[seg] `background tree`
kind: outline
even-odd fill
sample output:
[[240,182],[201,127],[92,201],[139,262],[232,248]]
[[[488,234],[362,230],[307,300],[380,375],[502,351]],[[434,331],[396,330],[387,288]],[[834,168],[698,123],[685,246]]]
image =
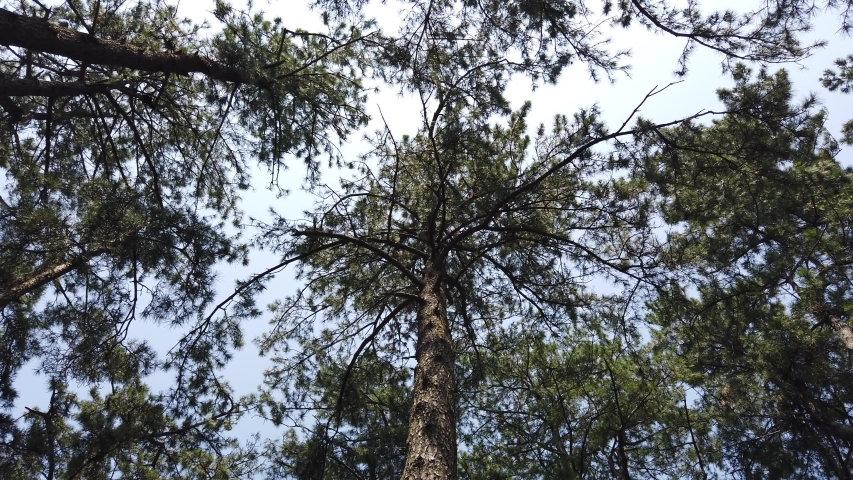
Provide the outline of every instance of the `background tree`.
[[[6,179],[0,195],[0,393],[3,405],[0,477],[17,478],[42,475],[46,478],[97,477],[115,469],[129,476],[184,478],[239,475],[254,463],[243,453],[224,432],[246,408],[236,400],[218,372],[242,341],[239,324],[232,318],[206,316],[206,309],[213,298],[217,263],[246,260],[247,249],[225,228],[228,221],[239,227],[238,194],[249,186],[249,170],[255,161],[270,168],[273,184],[287,154],[305,159],[312,174],[322,153],[333,153],[333,139],[364,123],[359,69],[366,64],[361,30],[331,23],[326,34],[287,30],[280,21],[218,3],[214,13],[222,30],[208,36],[202,28],[176,16],[176,7],[160,2],[74,1],[50,8],[36,2],[3,3],[0,9],[0,167]],[[9,415],[17,396],[12,383],[21,365],[33,359],[50,382],[51,397],[47,411],[33,409],[17,420]],[[166,359],[129,334],[132,324],[142,318],[185,330]],[[150,392],[145,385],[147,375],[171,369],[177,382],[164,392]],[[69,391],[74,384],[93,387],[90,398]]]
[[[291,425],[281,442],[269,445],[265,457],[271,460],[267,473],[268,478],[359,478],[371,480],[401,477],[403,470],[408,422],[411,405],[410,370],[379,357],[373,346],[368,346],[360,355],[357,361],[351,364],[349,357],[332,358],[326,350],[320,349],[315,352],[317,377],[301,377],[294,382],[305,393],[298,404],[284,405],[276,420],[282,423],[291,411],[300,422]],[[313,423],[299,413],[314,411]],[[340,386],[342,376],[346,377],[345,387]]]
[[[418,70],[442,51],[431,46],[437,42],[446,47],[474,41],[485,47],[494,60],[512,64],[513,70],[532,73],[534,77],[553,82],[567,65],[578,62],[585,63],[594,79],[602,75],[610,79],[614,72],[624,69],[625,52],[609,51],[605,27],[626,28],[634,24],[684,41],[684,48],[676,74],[686,74],[690,55],[697,46],[722,53],[724,66],[730,68],[740,61],[776,63],[795,61],[821,44],[802,45],[800,36],[812,28],[813,16],[824,10],[839,11],[843,30],[849,29],[851,4],[848,0],[798,0],[757,4],[749,11],[750,5],[740,12],[732,10],[704,10],[697,0],[684,4],[664,1],[630,0],[616,2],[609,0],[480,1],[475,3],[450,0],[409,0],[402,3],[407,14],[399,35],[399,47],[391,59],[410,70],[399,74],[395,79],[416,78]],[[317,0],[317,4],[339,14],[356,12],[370,0]]]
[[624,317],[632,309],[620,298],[602,297],[596,306],[580,316],[579,321],[564,328],[565,334],[555,338],[528,325],[524,329],[504,330],[491,342],[492,348],[483,350],[482,378],[472,391],[462,391],[465,433],[462,437],[467,448],[460,460],[462,477],[471,479],[522,478],[578,479],[583,478],[619,479],[638,478],[707,478],[709,432],[699,413],[688,405],[686,393],[671,369],[679,366],[660,351],[655,353],[636,327],[642,319]]
[[[734,58],[770,62],[797,59],[809,51],[796,37],[809,26],[814,1],[785,2],[744,14],[699,14],[695,3],[681,9],[639,1],[590,5],[574,2],[415,2],[392,43],[336,22],[361,8],[360,2],[318,2],[330,10],[328,34],[287,31],[280,22],[218,4],[213,11],[223,30],[204,41],[197,27],[176,19],[175,9],[160,3],[69,2],[55,9],[24,2],[0,7],[0,105],[6,142],[0,142],[0,165],[9,180],[0,197],[0,306],[3,314],[0,390],[8,408],[14,404],[13,378],[23,362],[37,357],[52,383],[48,411],[32,410],[22,419],[3,418],[2,466],[12,476],[70,477],[119,471],[121,475],[187,477],[252,474],[254,453],[241,451],[224,433],[244,408],[216,374],[242,340],[239,320],[257,313],[253,300],[267,274],[300,260],[308,287],[279,306],[279,322],[261,346],[283,354],[270,376],[270,391],[287,387],[284,405],[267,395],[271,416],[280,421],[305,413],[319,420],[306,449],[300,436],[288,439],[277,458],[296,460],[275,466],[307,473],[397,472],[401,461],[398,451],[381,467],[372,455],[347,448],[344,433],[363,445],[385,445],[399,434],[399,417],[384,427],[389,437],[373,444],[370,435],[387,407],[359,401],[374,410],[346,412],[341,392],[328,414],[317,412],[337,376],[343,392],[352,376],[361,388],[388,378],[395,395],[405,389],[406,368],[418,361],[404,477],[455,475],[459,385],[476,385],[476,370],[457,372],[457,355],[485,358],[481,337],[514,320],[546,327],[553,336],[595,300],[581,285],[597,275],[633,286],[661,275],[654,260],[660,246],[648,222],[652,200],[643,183],[621,179],[625,158],[609,158],[593,148],[615,139],[664,128],[645,123],[608,133],[593,110],[557,120],[551,134],[526,139],[523,110],[510,117],[503,91],[515,71],[552,82],[571,61],[585,61],[594,77],[624,70],[621,52],[609,52],[592,17],[601,12],[623,27],[634,21],[687,40],[680,73],[693,46],[702,45]],[[245,259],[246,248],[226,232],[225,221],[240,223],[237,194],[248,185],[248,161],[258,158],[277,179],[285,153],[305,158],[313,174],[321,151],[334,157],[329,131],[341,137],[364,121],[359,69],[370,64],[381,78],[422,99],[423,128],[415,138],[397,140],[383,131],[374,139],[374,152],[341,194],[332,191],[307,223],[278,221],[258,243],[283,252],[286,258],[209,310],[214,264]],[[146,344],[126,338],[136,316],[152,317],[189,330],[164,362]],[[143,377],[164,368],[175,370],[176,384],[169,392],[149,393]],[[383,40],[381,63],[369,63],[361,47]],[[97,386],[86,400],[68,392],[70,381]],[[314,320],[329,323],[328,333],[314,337]],[[321,452],[323,462],[297,460]],[[434,467],[420,461],[436,453]]]
[[667,254],[670,270],[682,277],[663,291],[652,307],[652,323],[660,326],[658,348],[678,351],[678,362],[691,372],[682,378],[701,392],[700,404],[716,433],[721,470],[741,478],[851,478],[850,352],[851,348],[851,251],[850,220],[853,216],[853,172],[837,163],[838,146],[825,130],[825,112],[816,109],[812,97],[800,105],[791,105],[791,86],[784,71],[773,75],[760,72],[754,84],[748,84],[749,70],[737,70],[738,88],[721,91],[721,97],[733,114],[709,126],[689,125],[648,135],[644,140],[655,147],[642,172],[662,198],[662,214],[668,224],[679,226],[671,233]]

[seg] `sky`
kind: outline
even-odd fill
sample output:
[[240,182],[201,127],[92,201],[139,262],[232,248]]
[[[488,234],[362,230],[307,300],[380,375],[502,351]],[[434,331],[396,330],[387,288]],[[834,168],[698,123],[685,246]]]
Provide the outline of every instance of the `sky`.
[[[570,115],[579,109],[597,104],[602,111],[604,120],[611,126],[619,126],[651,89],[682,80],[643,104],[640,115],[659,122],[669,121],[688,116],[705,109],[715,109],[721,106],[716,96],[716,89],[733,86],[730,76],[722,71],[720,55],[705,49],[697,49],[690,59],[688,76],[680,80],[673,75],[684,43],[667,35],[656,35],[643,29],[633,27],[627,30],[613,30],[613,48],[632,50],[630,76],[617,75],[615,83],[604,81],[592,82],[584,64],[570,66],[556,85],[544,85],[533,90],[529,78],[517,77],[509,84],[508,97],[515,109],[527,101],[533,102],[528,122],[532,133],[541,122],[549,126],[556,114]],[[797,65],[786,65],[798,98],[815,91],[825,106],[830,106],[828,126],[833,135],[839,136],[842,123],[853,116],[853,96],[829,92],[821,87],[818,80],[823,70],[831,65],[832,61],[853,51],[853,40],[837,34],[837,22],[828,15],[818,19],[813,38],[831,41],[829,47],[820,50]],[[247,212],[260,214],[271,205],[281,212],[297,217],[312,204],[311,195],[300,191],[303,177],[300,164],[294,162],[285,181],[292,194],[281,199],[266,188],[265,172],[258,172],[255,190],[245,198],[243,206]],[[381,127],[379,109],[396,137],[415,133],[420,122],[420,103],[414,98],[401,97],[393,91],[384,90],[368,99],[368,110],[373,120],[366,130],[371,131]],[[287,28],[322,28],[315,15],[300,2],[282,1],[255,5],[273,15],[281,16]],[[380,25],[391,25],[397,16],[395,3],[389,2],[387,6],[374,7],[367,12],[380,18]],[[349,138],[357,140],[341,147],[345,154],[359,155],[366,147],[356,133]],[[254,256],[248,271],[258,272],[273,259],[259,253]],[[714,0],[715,8],[741,8],[745,1]],[[283,288],[275,291],[293,291],[295,285],[284,272],[279,280]],[[332,185],[337,171],[325,171],[325,180]],[[266,326],[264,319],[259,319],[258,332]],[[774,71],[782,67],[770,65],[769,70]],[[187,7],[187,0],[183,0],[182,7]],[[205,0],[193,0],[203,5]],[[223,276],[222,283],[227,284],[227,278]],[[247,325],[251,331],[256,325]]]
[[[608,125],[618,127],[650,90],[679,80],[673,75],[685,43],[666,35],[658,35],[635,27],[627,30],[613,30],[613,48],[632,50],[630,76],[617,76],[615,83],[591,81],[584,64],[569,66],[556,85],[545,85],[533,90],[529,78],[517,77],[510,83],[508,95],[514,109],[527,101],[533,102],[528,122],[532,134],[540,123],[549,126],[556,114],[570,115],[582,107],[599,106]],[[641,116],[660,122],[686,117],[704,109],[719,109],[716,89],[732,86],[731,76],[722,72],[720,54],[698,48],[690,59],[688,76],[645,104],[640,111]],[[830,45],[799,64],[787,66],[798,98],[815,91],[830,110],[828,127],[834,135],[840,136],[841,124],[853,116],[853,96],[827,92],[818,82],[821,72],[837,58],[853,52],[853,41],[837,34],[837,22],[829,16],[819,17],[813,39],[830,40]],[[420,104],[416,99],[397,96],[396,92],[385,89],[368,100],[368,109],[373,119],[367,131],[381,128],[379,109],[395,136],[415,133],[420,123]],[[263,172],[259,172],[256,190],[245,199],[244,207],[248,212],[264,210],[271,204],[283,214],[297,217],[312,204],[311,196],[299,191],[302,180],[300,166],[296,164],[290,171],[290,197],[278,198],[264,187]],[[224,375],[238,392],[253,393],[263,378],[264,359],[259,359],[252,345],[248,344],[225,370]],[[307,28],[314,22],[313,13],[291,1],[255,5],[282,18],[286,26]],[[269,301],[293,293],[297,286],[290,271],[284,271],[272,282],[264,297]],[[387,6],[372,9],[367,13],[376,15],[382,26],[393,25],[399,8],[390,1]],[[259,252],[254,255],[247,273],[260,271],[278,259]],[[260,334],[267,328],[268,318],[261,317],[245,324],[247,339]],[[250,419],[239,426],[246,431],[270,431],[270,426]],[[742,8],[745,1],[715,0],[712,4],[718,8]],[[355,156],[364,150],[364,143],[355,141],[341,149]],[[337,171],[325,172],[327,183],[333,184]],[[222,286],[230,285],[227,276],[222,276]],[[770,65],[769,70],[774,71],[781,67]]]
[[[666,35],[656,35],[636,26],[626,30],[611,30],[614,49],[628,49],[632,51],[630,76],[617,74],[615,83],[604,81],[596,83],[589,78],[585,65],[577,63],[566,70],[556,85],[545,85],[533,90],[529,79],[519,77],[511,81],[507,95],[515,109],[527,101],[533,102],[528,121],[532,134],[539,123],[549,125],[556,114],[570,115],[582,107],[599,106],[607,124],[619,126],[649,91],[678,80],[673,74],[685,42]],[[659,122],[674,120],[720,106],[715,93],[718,88],[732,86],[732,80],[721,69],[722,56],[698,47],[689,61],[689,72],[682,82],[672,86],[643,105],[640,115]],[[853,97],[827,91],[821,87],[818,80],[823,70],[831,65],[833,60],[853,52],[853,41],[839,34],[837,20],[826,14],[818,18],[811,39],[828,40],[830,45],[798,64],[784,66],[789,72],[799,98],[814,91],[829,110],[828,127],[833,135],[840,136],[841,124],[853,116]],[[282,198],[267,188],[269,181],[264,171],[257,171],[254,189],[245,196],[242,206],[248,216],[262,216],[271,205],[287,217],[302,217],[301,212],[313,205],[312,197],[301,189],[304,177],[300,161],[294,159],[283,183],[292,193]],[[266,330],[269,317],[262,317],[244,323],[247,343],[223,373],[238,395],[254,393],[262,381],[266,361],[259,358],[251,340]],[[377,129],[380,110],[395,136],[415,133],[419,124],[419,103],[412,98],[400,97],[393,90],[384,89],[368,99],[368,111],[373,119],[366,131]],[[310,11],[302,1],[286,0],[268,3],[262,0],[254,8],[266,11],[270,17],[280,16],[287,28],[322,32],[323,26],[318,13]],[[244,279],[279,260],[265,252],[252,252],[249,267],[223,266],[218,282],[221,297],[227,297],[237,279]],[[37,366],[31,363],[18,377],[21,405],[44,407],[47,402],[46,379],[30,373]],[[160,352],[166,352],[179,339],[180,331],[164,331],[164,327],[141,322],[132,332],[151,341]],[[293,293],[297,285],[290,270],[277,276],[260,300],[260,306]],[[181,0],[178,14],[200,21],[209,16],[214,4],[211,0]],[[367,16],[375,16],[383,27],[393,26],[400,17],[400,4],[390,1],[385,5],[375,5],[368,9]],[[352,142],[341,147],[345,155],[356,156],[366,148],[358,133],[351,136]],[[251,418],[239,425],[238,432],[273,431],[260,420]],[[706,2],[719,9],[729,7],[737,10],[760,2],[715,0]],[[324,172],[326,182],[334,185],[338,170]],[[849,151],[841,153],[842,164],[851,165],[853,157]],[[769,71],[776,71],[780,66],[770,66]]]

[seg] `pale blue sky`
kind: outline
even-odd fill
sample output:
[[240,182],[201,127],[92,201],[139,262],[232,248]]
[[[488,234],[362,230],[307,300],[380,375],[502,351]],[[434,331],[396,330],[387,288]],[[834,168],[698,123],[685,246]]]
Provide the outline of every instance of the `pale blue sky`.
[[[525,100],[533,102],[529,122],[532,130],[540,123],[550,124],[555,114],[572,114],[580,108],[598,104],[608,124],[618,126],[652,88],[665,85],[677,79],[673,75],[684,43],[667,35],[656,35],[643,29],[635,27],[628,30],[613,30],[613,49],[632,49],[631,77],[619,76],[615,84],[590,81],[584,64],[577,64],[567,69],[557,85],[546,85],[532,92],[529,78],[518,77],[510,84],[509,95],[514,107],[520,107]],[[691,115],[703,109],[715,109],[720,107],[715,93],[718,88],[732,86],[731,78],[722,72],[720,55],[702,48],[695,51],[689,64],[690,72],[682,82],[650,100],[640,112],[644,117],[663,122]],[[818,51],[799,65],[786,65],[799,97],[815,91],[830,109],[829,126],[832,133],[838,135],[842,123],[853,116],[853,96],[827,92],[818,82],[821,73],[837,58],[853,52],[853,41],[836,34],[837,22],[825,16],[818,19],[813,38],[830,40],[829,47]],[[395,136],[415,133],[420,123],[420,103],[413,98],[402,98],[387,89],[367,102],[373,121],[368,130],[380,128],[378,112],[380,107]],[[248,345],[226,370],[225,375],[238,392],[252,393],[262,380],[265,360],[257,358],[253,346]],[[260,178],[258,189],[245,199],[246,211],[260,211],[272,204],[281,212],[301,218],[301,212],[312,204],[309,196],[301,192],[279,200],[263,188],[264,180]],[[278,276],[264,296],[270,301],[293,292],[296,285],[286,270]],[[272,3],[267,11],[281,15],[287,25],[302,25],[303,11],[286,7],[296,2]],[[260,271],[277,258],[255,253],[247,273]],[[246,324],[247,339],[260,334],[267,326],[267,318],[260,318]],[[394,8],[389,1],[389,6],[372,10],[382,17],[381,25],[390,25],[394,18]],[[300,165],[294,164],[291,173],[292,191],[297,192],[301,181]],[[364,150],[363,143],[355,141],[341,149],[355,156]],[[735,8],[749,2],[721,1],[712,3],[721,8],[728,6]],[[258,422],[250,421],[240,427],[252,432],[260,426]],[[325,174],[328,183],[334,184],[335,170]],[[230,285],[229,276],[223,275],[222,286]],[[781,67],[772,65],[768,69],[774,71]]]
[[[656,35],[636,26],[628,30],[611,30],[614,49],[629,48],[633,51],[631,77],[618,76],[615,84],[604,82],[596,84],[589,79],[585,66],[580,64],[568,68],[557,85],[540,87],[534,93],[527,78],[516,78],[510,85],[509,96],[515,108],[529,99],[533,106],[529,120],[532,129],[541,122],[548,125],[556,114],[572,114],[580,108],[598,104],[608,124],[618,126],[653,87],[665,85],[675,80],[673,74],[684,43],[667,35]],[[693,114],[702,109],[719,108],[714,90],[732,85],[730,78],[721,72],[721,55],[698,47],[689,62],[690,72],[682,82],[650,100],[641,111],[642,116],[658,121],[669,121]],[[815,91],[829,110],[829,129],[838,136],[842,123],[853,116],[853,96],[829,93],[819,85],[818,78],[834,59],[853,52],[853,41],[837,34],[838,22],[830,16],[822,16],[817,20],[812,39],[828,40],[830,45],[797,65],[786,65],[799,96]],[[294,161],[283,184],[293,192],[289,197],[279,198],[266,188],[269,180],[258,170],[254,190],[245,196],[243,207],[248,214],[258,216],[272,206],[287,216],[299,217],[313,203],[309,194],[300,191],[304,172],[300,161]],[[376,130],[379,107],[395,136],[415,133],[420,121],[419,103],[410,98],[402,98],[387,89],[369,98],[368,109],[374,119],[367,131]],[[254,393],[261,382],[266,361],[258,358],[254,345],[247,341],[247,346],[237,354],[223,374],[239,394]],[[267,11],[271,16],[280,16],[287,27],[319,31],[324,29],[318,15],[309,11],[301,1],[285,0],[271,3],[259,2],[254,7]],[[235,281],[262,270],[279,259],[263,252],[252,252],[249,268],[224,266],[218,281],[222,298],[230,293]],[[46,380],[31,373],[36,364],[29,364],[19,376],[17,384],[22,395],[19,405],[45,407],[48,397],[45,391]],[[148,339],[161,351],[166,352],[179,339],[180,332],[144,322],[133,331]],[[296,286],[290,271],[284,271],[272,282],[259,303],[264,304],[292,293]],[[198,20],[205,18],[213,3],[209,0],[181,0],[179,13]],[[382,26],[394,26],[399,7],[391,2],[369,8],[368,14],[378,17]],[[245,323],[246,340],[251,340],[266,329],[268,318],[261,317]],[[365,149],[359,134],[354,134],[350,143],[341,148],[346,155],[357,155]],[[705,2],[715,8],[751,6],[759,1],[727,1]],[[269,431],[258,422],[249,420],[240,425],[240,432]],[[326,181],[333,185],[338,171],[324,173]],[[849,152],[843,152],[844,163],[849,164]],[[780,66],[769,66],[772,72]]]

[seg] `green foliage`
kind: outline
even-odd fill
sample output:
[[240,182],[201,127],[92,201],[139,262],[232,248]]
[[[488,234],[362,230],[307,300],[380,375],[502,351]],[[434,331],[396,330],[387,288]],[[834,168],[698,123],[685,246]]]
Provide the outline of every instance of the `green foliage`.
[[[270,224],[257,224],[262,231],[256,242],[282,254],[282,266],[297,261],[297,275],[305,283],[296,295],[274,303],[272,327],[259,343],[262,353],[269,355],[274,365],[267,372],[264,398],[271,420],[289,426],[313,425],[310,434],[286,437],[279,449],[286,458],[307,454],[306,461],[328,476],[332,464],[343,461],[336,449],[341,437],[331,425],[341,421],[354,373],[368,352],[384,364],[407,367],[416,356],[418,296],[429,272],[437,271],[457,355],[472,355],[472,365],[459,371],[458,384],[477,383],[486,351],[496,348],[505,324],[532,325],[558,339],[579,319],[578,311],[589,309],[595,297],[583,285],[595,277],[605,277],[629,286],[654,269],[653,261],[658,245],[648,222],[652,199],[617,173],[622,167],[611,155],[596,152],[592,147],[609,139],[631,135],[634,131],[608,132],[594,109],[556,118],[551,132],[541,128],[534,138],[528,137],[525,119],[529,106],[500,117],[479,107],[478,98],[468,98],[464,91],[450,91],[434,113],[424,114],[425,122],[418,135],[396,139],[388,130],[375,133],[372,153],[356,164],[354,178],[342,181],[341,191],[323,190],[318,205],[299,222],[280,218]],[[351,420],[346,429],[362,429],[364,420]],[[329,370],[329,356],[347,367]],[[406,375],[397,381],[410,388],[411,380]],[[285,475],[285,471],[276,469],[271,476]],[[373,431],[388,432],[387,426]],[[337,395],[327,396],[336,387]]]
[[688,407],[686,395],[673,373],[671,360],[645,346],[638,336],[627,334],[623,327],[632,320],[621,317],[626,311],[618,298],[605,299],[579,326],[557,339],[551,339],[531,326],[503,332],[483,359],[485,378],[474,390],[463,393],[471,404],[465,409],[470,415],[463,440],[471,449],[461,455],[462,477],[471,479],[504,478],[701,478],[708,432],[704,424],[696,417],[703,414]]
[[[313,176],[320,156],[335,151],[329,138],[342,137],[365,121],[360,70],[369,63],[363,49],[361,26],[333,25],[327,34],[293,32],[255,12],[242,12],[220,3],[216,9],[220,30],[215,33],[176,16],[176,7],[160,2],[73,1],[46,11],[38,2],[3,3],[14,13],[48,20],[58,27],[84,31],[98,39],[77,48],[100,44],[137,47],[149,55],[177,55],[159,69],[136,69],[70,58],[48,52],[0,46],[0,80],[5,86],[27,85],[27,95],[0,88],[0,168],[5,179],[0,195],[0,397],[6,409],[17,405],[13,383],[20,367],[31,360],[49,381],[57,403],[47,412],[32,412],[17,421],[4,412],[3,431],[11,441],[0,444],[0,477],[103,478],[119,474],[144,478],[231,478],[251,470],[253,453],[231,440],[223,430],[245,411],[218,372],[244,340],[237,319],[206,314],[216,292],[216,267],[226,262],[246,262],[248,249],[228,223],[240,229],[239,194],[249,186],[249,168],[258,161],[277,176],[286,154],[305,159]],[[166,357],[130,333],[136,323],[147,321],[176,329],[175,346]],[[169,68],[202,55],[214,73],[178,74]],[[70,393],[74,385],[111,386],[111,395],[83,400]],[[155,395],[146,393],[143,381],[153,374],[174,378],[174,385]]]
[[[399,477],[402,473],[411,397],[408,381],[411,372],[379,357],[372,349],[359,356],[356,363],[350,365],[347,358],[332,359],[325,350],[316,352],[317,376],[303,385],[296,384],[295,388],[307,390],[306,401],[313,397],[315,403],[305,406],[307,410],[315,410],[315,426],[308,426],[305,418],[286,433],[280,444],[270,445],[267,454],[273,465],[267,472],[269,478],[327,479],[360,478],[373,480]],[[298,404],[292,403],[273,404],[270,414],[282,422],[286,413],[276,409],[280,406],[291,408]],[[345,375],[346,384],[341,390],[341,379]]]
[[153,397],[143,385],[137,384],[114,390],[103,397],[96,387],[91,390],[89,400],[83,400],[54,381],[47,411],[28,409],[21,427],[3,433],[12,437],[8,446],[14,455],[4,455],[1,468],[9,478],[35,478],[43,475],[48,478],[112,478],[119,475],[143,479],[155,479],[167,474],[170,478],[191,479],[211,478],[224,479],[250,474],[254,468],[254,453],[241,451],[234,440],[215,440],[217,450],[233,449],[226,455],[215,455],[209,449],[212,438],[219,436],[224,424],[220,421],[207,421],[202,424],[182,424],[168,414],[162,398]]
[[851,81],[853,81],[853,55],[846,58],[842,58],[838,59],[834,62],[836,67],[838,68],[838,72],[830,69],[825,70],[824,75],[820,78],[824,87],[831,91],[839,90],[843,93],[850,93],[851,89]]
[[[0,21],[40,19],[33,32],[43,43],[82,35],[78,49],[114,48],[134,57],[143,67],[23,46],[22,38],[0,41],[0,168],[6,180],[0,194],[0,472],[4,478],[390,478],[403,475],[418,361],[420,295],[427,279],[438,278],[437,298],[451,331],[462,478],[850,478],[853,442],[850,352],[853,348],[850,220],[853,215],[853,173],[837,164],[838,150],[812,97],[795,106],[785,72],[752,74],[734,61],[782,62],[801,58],[813,48],[798,41],[818,5],[837,10],[847,28],[850,2],[780,1],[741,15],[646,1],[409,1],[398,33],[380,33],[359,15],[365,2],[318,1],[328,32],[291,31],[248,5],[243,11],[221,1],[211,6],[218,30],[177,18],[175,7],[154,1],[73,0],[52,8],[24,1],[0,5]],[[736,79],[734,88],[718,92],[727,112],[708,126],[696,116],[659,125],[643,119],[609,130],[595,107],[556,117],[552,126],[529,132],[529,104],[513,112],[503,94],[513,74],[553,83],[571,63],[584,62],[594,80],[625,72],[627,52],[609,51],[604,28],[636,24],[687,40],[676,74],[686,74],[688,56],[697,45],[719,51]],[[238,234],[246,225],[238,204],[255,162],[267,168],[274,187],[288,156],[304,160],[319,203],[300,220],[275,217],[251,244],[281,254],[281,263],[238,285],[233,294],[214,306],[217,266],[247,261],[250,247]],[[341,163],[335,143],[366,123],[364,73],[422,100],[420,129],[401,138],[387,126],[368,137],[372,150],[353,161],[339,189],[319,184],[319,158]],[[219,372],[244,342],[241,321],[260,314],[255,301],[271,275],[294,263],[302,284],[296,294],[272,304],[272,326],[257,342],[272,363],[259,396],[237,400]],[[15,375],[31,361],[48,380],[49,400],[44,408],[28,408],[16,419]],[[229,430],[253,408],[286,431],[280,440],[238,442]],[[175,329],[176,345],[165,356],[130,333],[143,320]],[[829,89],[850,90],[849,58],[822,78]],[[157,393],[145,385],[153,375],[172,376],[173,385]]]
[[[839,71],[827,69],[821,78],[822,85],[830,91],[839,91],[846,94],[851,92],[851,82],[853,82],[853,55],[847,57],[838,59],[834,62]],[[847,144],[853,144],[853,120],[845,123],[842,128],[842,140]]]
[[843,478],[850,469],[850,363],[851,263],[850,221],[853,204],[853,171],[841,168],[834,157],[838,149],[823,127],[824,112],[815,110],[810,99],[800,106],[790,106],[791,88],[783,71],[773,76],[761,72],[751,84],[746,70],[739,70],[737,88],[720,94],[729,109],[747,115],[730,115],[708,127],[689,125],[648,138],[657,148],[644,167],[644,174],[662,194],[661,212],[674,229],[666,255],[675,279],[652,304],[652,323],[658,325],[658,348],[677,350],[684,381],[701,391],[701,406],[713,428],[719,465],[728,474],[744,478]]

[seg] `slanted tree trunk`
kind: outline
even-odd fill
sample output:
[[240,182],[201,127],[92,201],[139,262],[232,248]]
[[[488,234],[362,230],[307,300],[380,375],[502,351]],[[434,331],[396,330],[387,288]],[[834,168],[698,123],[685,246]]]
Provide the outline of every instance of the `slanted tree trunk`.
[[853,350],[853,328],[846,322],[836,316],[831,317],[831,326],[836,331],[844,346],[848,349]]
[[[266,86],[268,82],[250,77],[246,71],[226,65],[200,55],[180,52],[154,51],[124,42],[101,38],[58,25],[42,19],[25,16],[0,8],[0,45],[24,48],[40,52],[58,55],[74,60],[97,65],[106,65],[129,68],[135,70],[186,75],[193,73],[199,73],[223,82]],[[21,90],[20,95],[31,95],[33,93]]]
[[418,335],[416,351],[417,365],[415,373],[414,396],[409,425],[406,462],[402,480],[423,480],[430,479],[457,480],[457,447],[455,395],[456,389],[454,373],[455,359],[451,337],[445,297],[441,289],[440,276],[429,260],[420,297],[421,304],[417,315]]
[[106,249],[99,249],[84,254],[69,260],[45,268],[33,274],[28,278],[7,284],[0,283],[0,312],[4,309],[11,303],[17,300],[21,297],[34,291],[72,271],[77,269],[85,265],[90,260],[95,257],[108,252]]
[[[853,329],[847,321],[843,320],[843,312],[839,308],[835,307],[821,297],[814,304],[814,315],[819,321],[818,326],[822,325],[826,325],[836,332],[844,347],[853,351]],[[824,284],[823,288],[825,291],[826,287]]]

